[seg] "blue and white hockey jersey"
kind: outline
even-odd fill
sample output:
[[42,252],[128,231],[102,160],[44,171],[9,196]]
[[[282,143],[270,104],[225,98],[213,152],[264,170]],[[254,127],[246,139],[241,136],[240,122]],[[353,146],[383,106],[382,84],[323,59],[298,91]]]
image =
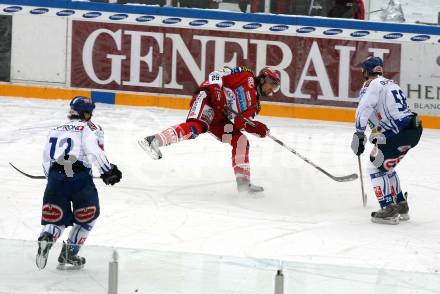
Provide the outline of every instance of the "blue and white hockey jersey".
[[94,124],[90,121],[71,120],[50,130],[43,153],[43,168],[47,177],[51,165],[56,162],[62,164],[68,154],[70,160],[78,161],[88,168],[92,168],[92,161],[96,166],[101,174],[110,170],[111,166],[104,152],[104,133],[101,127]]
[[376,78],[366,81],[363,86],[360,92],[360,99],[356,114],[356,130],[361,132],[365,131],[367,124],[383,133],[387,138],[399,133],[402,129],[406,127],[413,115],[407,104],[406,97],[400,87],[392,80],[380,76]]

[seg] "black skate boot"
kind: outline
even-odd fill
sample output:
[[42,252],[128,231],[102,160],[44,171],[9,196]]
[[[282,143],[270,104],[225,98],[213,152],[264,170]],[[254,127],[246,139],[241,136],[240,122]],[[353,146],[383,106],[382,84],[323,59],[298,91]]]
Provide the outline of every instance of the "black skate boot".
[[395,225],[399,224],[399,216],[398,205],[393,203],[381,209],[376,212],[372,212],[371,215],[371,221],[375,223],[386,224],[390,224]]
[[153,159],[158,160],[162,158],[162,154],[159,148],[159,140],[153,135],[151,136],[146,137],[143,139],[138,141],[138,143],[144,151],[146,151]]
[[41,270],[44,269],[47,263],[48,255],[50,250],[54,243],[52,235],[46,232],[44,232],[38,239],[38,249],[36,257],[36,263],[37,267]]
[[85,263],[86,263],[86,259],[83,257],[78,256],[77,254],[73,252],[74,247],[69,245],[64,242],[63,241],[63,246],[60,254],[58,258],[59,266],[58,264],[57,269],[64,270],[75,270],[83,268]]
[[257,193],[265,191],[263,190],[265,189],[261,186],[254,185],[247,181],[237,181],[237,189],[239,193],[244,192],[246,192],[250,194],[254,194]]
[[404,194],[404,198],[405,200],[398,203],[397,206],[398,206],[399,218],[402,221],[406,221],[410,219],[409,214],[409,208],[407,200],[408,194],[406,191]]

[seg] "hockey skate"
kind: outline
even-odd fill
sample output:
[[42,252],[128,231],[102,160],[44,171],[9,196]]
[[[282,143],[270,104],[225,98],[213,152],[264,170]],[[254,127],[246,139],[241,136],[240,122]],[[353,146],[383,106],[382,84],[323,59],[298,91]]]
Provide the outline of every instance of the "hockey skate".
[[254,194],[265,191],[263,190],[265,189],[261,186],[254,185],[246,181],[242,182],[237,182],[237,189],[239,193],[246,192],[249,194]]
[[404,194],[404,198],[405,200],[400,202],[397,204],[398,208],[399,216],[399,220],[404,221],[406,221],[410,219],[409,214],[409,209],[407,200],[408,194],[406,191]]
[[398,205],[393,203],[383,208],[382,208],[376,212],[372,212],[371,215],[371,221],[375,223],[384,224],[390,224],[395,225],[399,224],[399,210]]
[[138,143],[142,149],[148,153],[154,160],[158,160],[162,158],[162,154],[159,148],[159,142],[157,138],[153,135],[151,136],[146,137],[143,139],[138,141]]
[[40,270],[44,269],[47,263],[48,255],[50,250],[54,243],[52,235],[46,232],[45,231],[38,239],[38,251],[36,257],[36,264],[39,270]]
[[63,242],[63,246],[60,254],[58,258],[59,265],[58,263],[57,269],[62,270],[76,270],[81,269],[83,268],[86,261],[84,257],[81,257],[74,253],[71,246]]

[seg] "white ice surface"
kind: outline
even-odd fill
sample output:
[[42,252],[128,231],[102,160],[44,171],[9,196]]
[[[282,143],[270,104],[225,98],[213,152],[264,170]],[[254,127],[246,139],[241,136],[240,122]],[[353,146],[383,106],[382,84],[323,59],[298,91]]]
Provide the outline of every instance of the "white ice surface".
[[[95,181],[100,195],[101,215],[86,244],[128,248],[200,253],[242,257],[278,259],[309,263],[435,273],[440,268],[440,203],[438,143],[440,132],[436,130],[425,130],[419,146],[408,154],[396,169],[400,177],[403,189],[409,192],[411,221],[396,226],[378,225],[370,222],[369,213],[378,208],[368,177],[364,174],[369,203],[365,210],[362,206],[359,180],[342,184],[333,181],[269,139],[262,139],[250,136],[250,156],[252,181],[265,187],[264,198],[254,198],[236,193],[230,158],[230,147],[205,134],[194,140],[163,148],[163,159],[154,162],[136,144],[137,139],[183,121],[187,115],[185,111],[97,104],[93,120],[105,129],[106,151],[111,162],[116,163],[123,173],[123,180],[116,186],[106,186],[99,180]],[[67,101],[55,101],[0,98],[0,126],[0,238],[20,240],[36,240],[40,231],[40,209],[46,180],[31,180],[20,175],[8,165],[9,160],[28,173],[42,175],[41,155],[49,127],[64,121],[67,111]],[[357,162],[349,147],[353,130],[352,124],[342,123],[260,117],[270,128],[272,134],[331,173],[342,175],[357,172]],[[368,160],[365,154],[363,160],[364,168]]]

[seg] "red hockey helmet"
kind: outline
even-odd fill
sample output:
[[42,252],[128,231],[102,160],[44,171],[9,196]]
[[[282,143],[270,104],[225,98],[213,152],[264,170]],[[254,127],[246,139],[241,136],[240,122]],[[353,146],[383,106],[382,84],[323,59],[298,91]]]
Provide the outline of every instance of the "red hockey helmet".
[[275,93],[279,90],[280,86],[280,78],[279,73],[275,71],[268,67],[264,67],[259,73],[257,77],[262,87],[264,83],[268,83],[272,85],[272,92]]

